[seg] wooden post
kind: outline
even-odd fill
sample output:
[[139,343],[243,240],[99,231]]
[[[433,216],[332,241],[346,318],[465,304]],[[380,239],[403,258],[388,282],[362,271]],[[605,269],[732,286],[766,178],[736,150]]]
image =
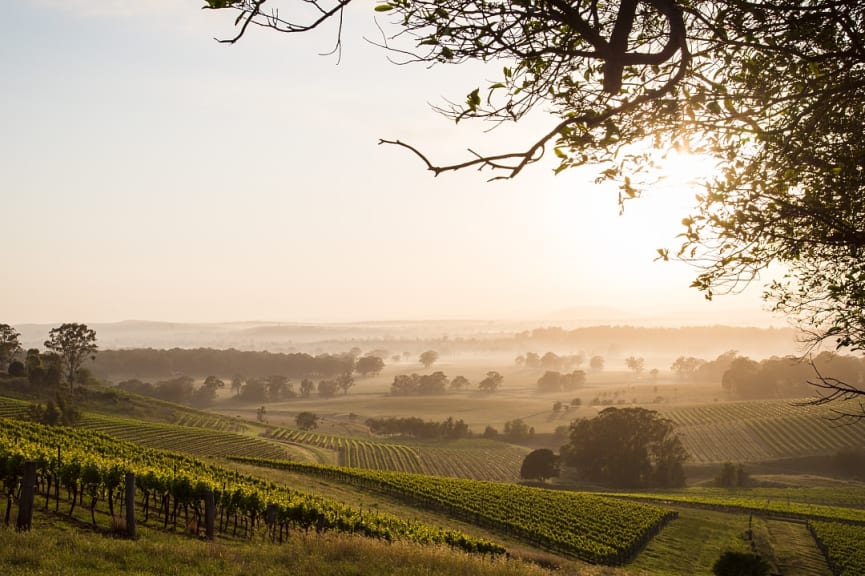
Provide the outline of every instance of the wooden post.
[[32,524],[32,519],[34,503],[36,475],[36,461],[26,461],[24,465],[21,494],[19,502],[19,509],[16,527],[17,531],[30,531]]
[[58,444],[57,451],[57,469],[55,475],[55,512],[59,512],[60,492],[60,472],[62,463],[61,458],[61,448]]
[[210,541],[214,540],[215,507],[215,500],[213,490],[207,490],[204,495],[205,513],[205,534],[206,540]]
[[135,474],[131,472],[127,472],[125,477],[126,485],[125,497],[126,511],[126,530],[127,538],[134,540],[136,536],[135,507],[135,494],[136,490],[135,481]]

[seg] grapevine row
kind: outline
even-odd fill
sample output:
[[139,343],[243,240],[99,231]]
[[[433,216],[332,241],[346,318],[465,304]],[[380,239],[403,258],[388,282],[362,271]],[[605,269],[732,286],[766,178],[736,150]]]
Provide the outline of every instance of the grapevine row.
[[519,485],[430,476],[314,465],[283,461],[271,461],[243,458],[244,462],[320,476],[382,492],[431,509],[442,511],[471,523],[488,527],[537,546],[596,564],[620,565],[632,559],[666,523],[676,517],[677,513],[654,506],[620,501],[588,494],[532,488]]
[[59,509],[61,486],[66,490],[69,514],[89,496],[91,517],[95,524],[95,507],[100,500],[107,502],[110,516],[114,516],[114,495],[123,492],[126,472],[133,472],[142,498],[139,504],[147,523],[152,513],[166,528],[177,525],[179,512],[183,512],[186,525],[198,526],[205,496],[212,493],[216,504],[219,532],[236,534],[240,528],[249,536],[264,526],[272,538],[282,540],[291,528],[307,530],[349,532],[387,540],[403,539],[421,543],[447,544],[467,551],[494,554],[505,552],[501,545],[468,536],[458,531],[441,529],[383,514],[355,509],[336,502],[274,485],[253,477],[230,472],[186,456],[147,449],[100,434],[83,430],[51,428],[32,423],[0,419],[0,475],[9,504],[21,487],[24,461],[35,461],[37,468],[37,492],[45,497],[46,509],[51,499]]
[[865,574],[865,549],[861,546],[865,539],[865,527],[828,522],[809,522],[808,526],[832,571],[834,576],[855,576]]
[[412,444],[362,439],[284,428],[269,430],[267,437],[278,441],[312,446],[337,451],[339,465],[349,467],[410,473],[426,474],[474,479],[513,482],[518,481],[521,464],[528,450],[499,442],[485,441],[452,441],[445,444],[430,444],[418,442]]

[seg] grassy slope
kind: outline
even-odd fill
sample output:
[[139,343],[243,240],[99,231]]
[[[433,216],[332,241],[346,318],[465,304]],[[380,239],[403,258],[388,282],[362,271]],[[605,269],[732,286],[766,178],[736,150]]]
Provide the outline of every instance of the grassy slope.
[[[709,574],[708,568],[720,552],[728,548],[738,549],[747,544],[741,539],[742,527],[748,516],[684,509],[680,520],[667,527],[625,571],[631,573],[682,575],[689,574]],[[195,543],[197,558],[189,559],[190,540],[183,538],[181,544],[176,544],[167,536],[155,533],[137,545],[154,546],[142,555],[142,563],[155,556],[179,554],[176,564],[189,568],[183,572],[173,572],[160,564],[155,568],[146,568],[141,573],[212,573],[218,569],[219,573],[249,573],[233,566],[250,566],[258,552],[244,549],[248,544],[224,544],[209,547]],[[433,515],[386,499],[343,486],[330,485],[314,479],[301,480],[297,477],[285,476],[273,480],[313,492],[336,496],[338,500],[353,502],[418,519],[432,519],[433,523],[466,529],[446,517]],[[25,558],[28,547],[26,536],[13,535],[0,529],[1,549],[13,555],[0,557],[0,566],[33,567],[10,573],[55,573],[53,559],[34,553],[30,559]],[[93,546],[106,546],[112,550],[129,544],[113,540],[103,543],[85,544],[64,539],[58,535],[58,549],[72,546],[63,562],[83,566],[80,573],[93,573],[89,566],[102,572],[104,568],[91,566],[96,560],[75,552],[74,548]],[[618,574],[623,573],[613,569],[578,568],[579,564],[569,563],[527,548],[517,549],[517,554],[526,557],[537,556],[542,562],[562,565],[567,573]],[[792,553],[783,552],[784,547],[791,541],[787,530],[766,530],[768,542],[777,555],[790,557]],[[255,568],[256,573],[267,574],[273,565],[286,562],[283,549],[261,553],[262,565]],[[135,400],[144,403],[136,409],[156,420],[171,418],[172,410],[159,405],[151,409],[146,400]],[[329,567],[309,567],[305,574],[353,573]],[[431,572],[444,574],[483,573],[455,566]],[[133,573],[126,564],[105,565],[104,570]],[[7,409],[20,410],[22,405],[16,402],[0,400],[0,411]],[[800,541],[809,556],[815,556],[815,549],[807,538]],[[103,556],[109,564],[113,556],[127,556],[106,551],[90,554]],[[216,555],[232,566],[219,568],[212,557],[218,548]],[[363,541],[353,544],[360,548],[376,547],[379,543]],[[383,567],[381,573],[404,573],[393,567]],[[338,564],[335,559],[320,559],[324,565]],[[51,528],[43,525],[44,537],[48,538]],[[19,537],[26,540],[20,542],[7,539]],[[695,555],[694,550],[704,550],[705,554]],[[69,535],[69,539],[88,537]],[[809,576],[813,572],[802,572],[803,576]],[[364,570],[364,575],[377,572]],[[371,564],[369,570],[379,570]],[[395,564],[407,563],[404,559]],[[377,558],[384,554],[374,553]],[[153,562],[162,562],[158,557]]]
[[[298,532],[288,543],[221,541],[210,543],[141,526],[138,541],[132,542],[82,529],[68,530],[66,521],[38,513],[33,532],[17,533],[8,529],[0,529],[0,564],[5,575],[40,575],[89,576],[96,574],[161,575],[267,575],[302,574],[307,576],[388,575],[421,576],[435,574],[493,576],[547,576],[551,573],[536,566],[513,560],[493,561],[452,551],[446,548],[417,546],[399,542],[391,544],[343,535],[306,535]],[[613,571],[587,569],[580,573],[586,575],[614,574]]]

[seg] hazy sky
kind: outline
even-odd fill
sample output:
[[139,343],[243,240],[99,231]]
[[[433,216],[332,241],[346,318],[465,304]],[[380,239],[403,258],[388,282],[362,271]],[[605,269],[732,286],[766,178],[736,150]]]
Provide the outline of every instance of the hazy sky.
[[764,324],[774,319],[760,308],[759,290],[709,303],[688,286],[694,272],[683,265],[653,262],[656,247],[674,247],[689,194],[672,185],[628,205],[625,216],[618,216],[615,189],[594,186],[595,167],[554,176],[550,164],[532,166],[515,181],[486,183],[487,175],[473,171],[434,178],[406,150],[377,146],[378,137],[398,138],[418,146],[438,160],[461,160],[468,145],[487,152],[511,151],[554,121],[540,116],[524,126],[485,133],[486,125],[450,122],[431,111],[430,104],[459,100],[494,72],[475,66],[427,67],[390,65],[386,53],[362,40],[376,34],[371,3],[358,3],[346,20],[342,61],[326,55],[336,36],[332,26],[308,37],[290,37],[256,28],[237,46],[220,45],[212,38],[231,34],[231,17],[201,10],[199,0],[16,0],[4,3],[0,39],[0,223],[4,243],[0,289],[0,322],[97,322],[130,319],[182,321],[274,320],[279,321],[544,317],[553,324],[556,310],[599,306],[617,308],[653,318],[674,316],[689,324],[726,322]]

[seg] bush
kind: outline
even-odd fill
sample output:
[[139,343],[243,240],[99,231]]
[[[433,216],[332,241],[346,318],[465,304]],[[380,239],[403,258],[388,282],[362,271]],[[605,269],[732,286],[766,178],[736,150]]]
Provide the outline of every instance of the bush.
[[755,554],[727,551],[713,564],[713,574],[716,576],[768,576],[770,569],[769,564],[762,558]]

